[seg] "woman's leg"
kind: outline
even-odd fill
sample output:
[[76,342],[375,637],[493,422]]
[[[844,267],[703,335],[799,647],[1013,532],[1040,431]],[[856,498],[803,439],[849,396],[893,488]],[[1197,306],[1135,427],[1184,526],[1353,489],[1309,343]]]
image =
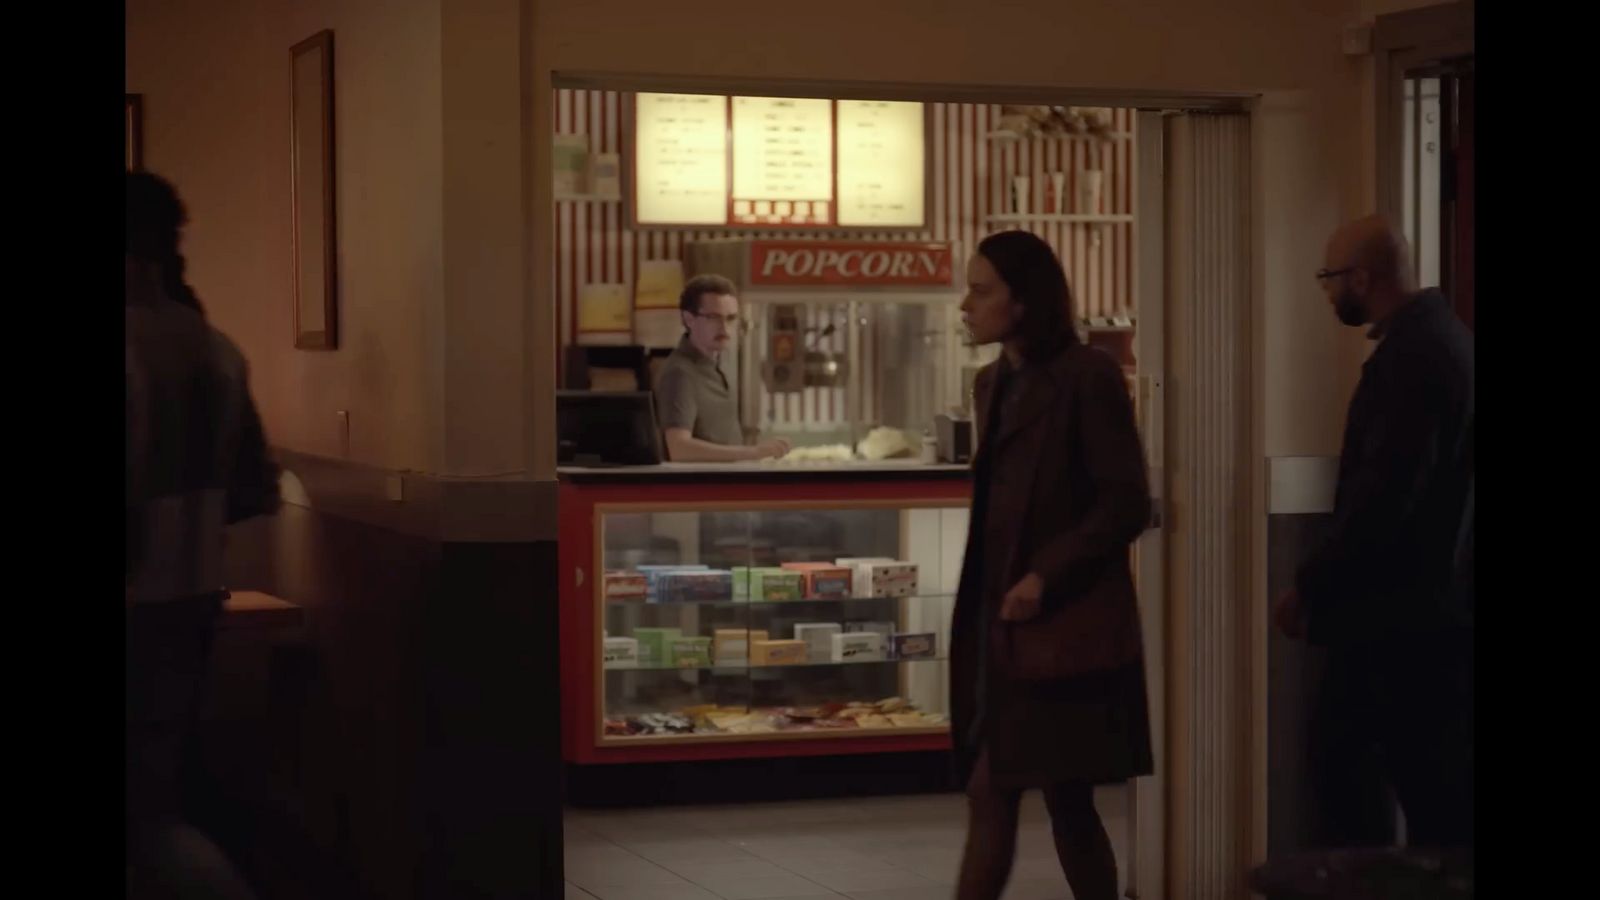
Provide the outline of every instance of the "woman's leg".
[[1044,797],[1050,816],[1054,841],[1059,860],[1075,900],[1117,900],[1118,877],[1114,852],[1094,804],[1092,785],[1079,783],[1067,783],[1044,789]]
[[984,749],[980,754],[967,788],[969,811],[968,833],[959,876],[957,900],[998,900],[1009,878],[1014,857],[1020,798],[1020,791],[995,791],[989,777],[988,750]]

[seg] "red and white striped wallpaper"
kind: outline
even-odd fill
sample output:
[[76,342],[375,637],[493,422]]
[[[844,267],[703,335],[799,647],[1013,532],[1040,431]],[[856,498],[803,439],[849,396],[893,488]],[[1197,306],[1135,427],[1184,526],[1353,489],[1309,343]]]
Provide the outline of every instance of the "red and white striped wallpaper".
[[[574,341],[576,299],[582,285],[591,283],[632,284],[639,259],[682,259],[684,243],[715,237],[769,237],[956,241],[958,253],[967,254],[983,236],[1008,227],[1025,227],[1051,242],[1066,267],[1080,317],[1131,315],[1135,250],[1131,223],[990,222],[987,217],[1012,211],[1008,196],[1013,175],[1027,175],[1032,191],[1028,210],[1043,211],[1050,172],[1063,172],[1067,178],[1067,197],[1076,196],[1075,173],[1089,167],[1104,171],[1104,214],[1132,214],[1136,203],[1134,110],[1115,109],[1113,130],[1126,137],[1107,143],[1081,139],[994,140],[988,137],[999,119],[1000,107],[989,105],[931,103],[932,139],[929,161],[933,183],[929,230],[916,234],[794,233],[636,229],[626,224],[624,206],[618,202],[558,201],[555,208],[555,268],[551,275],[559,316],[557,332],[564,346]],[[553,124],[556,134],[588,134],[592,152],[621,152],[625,109],[622,93],[606,91],[556,90]]]

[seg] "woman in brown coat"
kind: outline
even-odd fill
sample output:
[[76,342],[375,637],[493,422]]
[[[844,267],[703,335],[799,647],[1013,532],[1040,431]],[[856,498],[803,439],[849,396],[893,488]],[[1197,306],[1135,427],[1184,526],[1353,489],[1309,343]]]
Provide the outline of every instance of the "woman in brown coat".
[[1072,328],[1072,299],[1063,269],[1050,246],[1027,231],[1007,231],[985,238],[968,267],[969,290],[960,307],[975,343],[1002,343],[1003,357],[980,372],[975,384],[978,440],[972,513],[953,626],[951,697],[959,778],[967,785],[970,819],[958,893],[960,900],[998,899],[1012,868],[1021,791],[1042,788],[1060,861],[1076,900],[1115,900],[1117,883],[1116,859],[1093,803],[1093,787],[1153,772],[1139,620],[1130,563],[1130,547],[1149,522],[1150,505],[1143,453],[1122,371],[1112,357],[1081,344]]

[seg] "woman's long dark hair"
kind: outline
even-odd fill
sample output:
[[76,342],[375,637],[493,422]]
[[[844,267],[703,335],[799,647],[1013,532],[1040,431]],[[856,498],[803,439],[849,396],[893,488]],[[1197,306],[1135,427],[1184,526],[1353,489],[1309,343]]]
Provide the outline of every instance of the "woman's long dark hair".
[[171,299],[204,315],[204,311],[196,295],[185,279],[185,261],[178,249],[181,230],[187,219],[185,210],[174,187],[160,176],[145,172],[130,172],[126,174],[125,249],[127,254],[157,264],[162,286]]
[[1073,324],[1075,320],[1074,300],[1064,269],[1051,246],[1033,233],[1011,229],[990,235],[978,245],[977,252],[989,262],[1009,290],[1013,301],[1022,305],[1023,313],[1016,327],[1022,356],[1029,361],[1046,359],[1079,340]]

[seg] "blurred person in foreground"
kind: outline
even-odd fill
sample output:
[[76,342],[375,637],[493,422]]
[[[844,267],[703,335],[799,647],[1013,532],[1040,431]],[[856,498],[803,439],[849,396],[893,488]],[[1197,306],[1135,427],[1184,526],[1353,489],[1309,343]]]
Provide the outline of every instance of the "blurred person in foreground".
[[978,373],[975,388],[978,434],[972,512],[953,625],[951,700],[958,771],[969,800],[969,823],[957,894],[958,900],[997,900],[1012,872],[1022,791],[1042,789],[1059,861],[1076,900],[1115,900],[1119,879],[1113,850],[1094,803],[1094,787],[1153,773],[1141,631],[1129,551],[1150,520],[1151,509],[1143,451],[1123,373],[1115,359],[1080,342],[1073,328],[1072,298],[1063,268],[1051,247],[1032,233],[1007,230],[984,239],[968,266],[968,292],[960,307],[974,343],[1003,345],[1001,358]]
[[246,362],[234,344],[207,324],[197,297],[186,283],[178,239],[186,216],[174,188],[155,174],[129,173],[126,177],[125,286],[125,806],[127,893],[129,897],[250,897],[250,892],[219,849],[182,819],[179,784],[216,621],[226,596],[221,573],[225,525],[278,509],[278,469],[270,458],[248,386]]
[[1473,728],[1474,338],[1438,289],[1416,290],[1406,241],[1386,219],[1373,216],[1342,226],[1327,243],[1324,268],[1316,274],[1336,317],[1346,326],[1366,328],[1374,346],[1349,406],[1330,534],[1298,569],[1294,588],[1278,600],[1274,615],[1283,633],[1328,648],[1328,667],[1311,728],[1312,771],[1322,818],[1321,843],[1335,847],[1386,846],[1395,843],[1395,820],[1385,787],[1391,788],[1404,814],[1409,846],[1440,848],[1470,848],[1474,836]]

